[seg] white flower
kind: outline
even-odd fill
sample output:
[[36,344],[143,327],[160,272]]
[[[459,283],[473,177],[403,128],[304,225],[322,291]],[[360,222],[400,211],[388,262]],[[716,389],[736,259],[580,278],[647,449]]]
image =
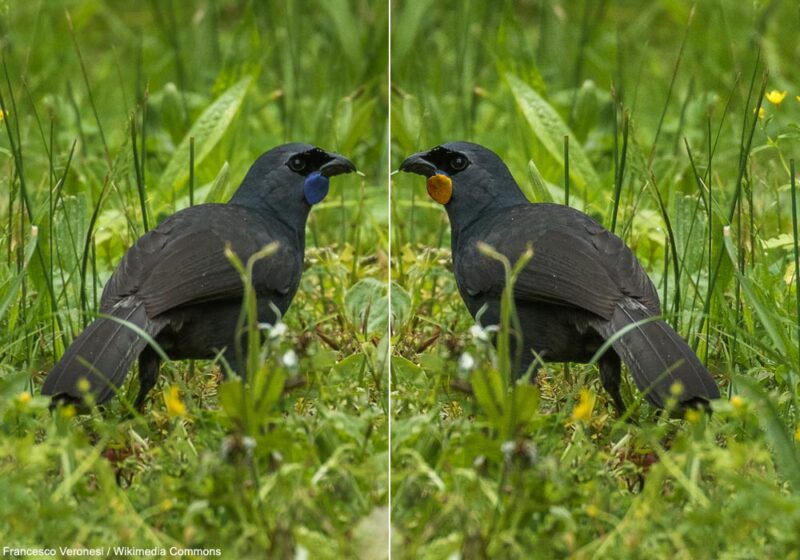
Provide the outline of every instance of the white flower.
[[233,434],[225,437],[222,441],[220,452],[223,459],[228,460],[243,458],[247,461],[252,460],[253,452],[256,446],[256,440],[250,436],[241,436],[237,434]]
[[501,451],[507,461],[509,461],[516,448],[516,442],[512,441],[505,441],[501,446]]
[[476,324],[471,326],[469,330],[470,335],[477,340],[486,341],[488,340],[488,334],[480,325]]
[[498,331],[499,327],[496,325],[491,325],[484,327],[479,324],[474,324],[476,325],[471,326],[469,330],[470,335],[475,339],[482,342],[487,342],[490,340],[491,334]]
[[268,336],[270,339],[281,338],[287,333],[288,329],[285,323],[278,321],[273,325],[266,323],[259,323],[258,327],[262,330],[268,330]]
[[284,367],[291,369],[296,367],[298,363],[298,357],[294,350],[289,350],[285,352],[281,358],[281,362]]
[[474,368],[475,364],[475,359],[468,352],[464,352],[459,358],[458,363],[458,369],[463,372],[469,372]]
[[538,459],[538,449],[534,444],[527,440],[519,440],[517,441],[506,441],[501,446],[501,451],[507,463],[510,463],[515,457],[525,459],[530,466],[536,463]]

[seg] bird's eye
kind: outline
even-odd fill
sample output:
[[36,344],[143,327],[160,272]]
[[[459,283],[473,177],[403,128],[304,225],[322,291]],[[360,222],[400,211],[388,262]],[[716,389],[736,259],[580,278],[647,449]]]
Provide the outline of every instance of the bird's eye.
[[456,155],[450,161],[450,165],[453,170],[458,171],[463,170],[467,165],[467,160],[464,156]]
[[293,157],[289,162],[289,166],[292,171],[299,172],[303,171],[306,167],[306,163],[303,157]]

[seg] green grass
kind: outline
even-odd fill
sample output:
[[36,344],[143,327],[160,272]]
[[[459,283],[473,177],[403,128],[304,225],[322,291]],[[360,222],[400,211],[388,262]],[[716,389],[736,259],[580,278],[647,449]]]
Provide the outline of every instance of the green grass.
[[[441,208],[426,197],[419,177],[400,174],[392,179],[392,278],[411,298],[410,320],[393,331],[392,515],[394,548],[397,558],[441,558],[460,553],[464,558],[656,557],[705,558],[797,555],[800,521],[797,383],[800,363],[795,268],[796,224],[789,161],[797,153],[800,112],[796,42],[781,31],[787,21],[798,22],[797,8],[783,3],[691,2],[542,2],[477,2],[397,3],[392,15],[392,160],[395,168],[407,154],[450,140],[471,140],[490,147],[503,157],[531,201],[568,201],[616,231],[636,253],[658,287],[667,319],[694,346],[731,401],[716,402],[713,418],[660,418],[630,386],[624,390],[638,424],[618,421],[594,366],[545,367],[538,392],[519,385],[496,401],[486,391],[507,375],[503,359],[473,329],[452,277],[447,220]],[[575,413],[584,388],[593,408],[589,418]],[[763,89],[789,91],[780,106],[766,101]],[[475,397],[462,390],[471,381]],[[762,105],[764,119],[753,112]]]
[[[1,229],[0,292],[0,488],[0,541],[9,546],[61,546],[220,547],[227,558],[291,557],[303,548],[314,558],[368,556],[385,533],[388,479],[387,344],[380,321],[362,324],[367,299],[376,311],[387,296],[363,279],[387,279],[386,130],[387,6],[365,1],[295,2],[271,6],[256,1],[122,3],[99,1],[4,3],[2,30],[4,65],[0,89],[5,116],[0,137]],[[227,200],[258,154],[285,141],[305,141],[349,155],[365,175],[336,177],[327,200],[312,211],[307,238],[306,268],[300,291],[285,319],[287,332],[256,345],[254,385],[267,383],[264,400],[245,399],[237,380],[220,384],[220,363],[169,363],[143,414],[130,414],[129,405],[116,398],[106,410],[81,417],[48,413],[46,398],[36,396],[43,376],[96,311],[99,292],[126,248],[166,216],[193,203]],[[280,394],[284,378],[295,387]]]

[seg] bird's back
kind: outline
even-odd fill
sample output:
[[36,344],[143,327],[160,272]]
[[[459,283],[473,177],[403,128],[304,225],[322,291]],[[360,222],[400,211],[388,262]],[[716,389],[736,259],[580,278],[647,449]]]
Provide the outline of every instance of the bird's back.
[[457,277],[467,292],[493,291],[499,294],[503,284],[497,285],[496,279],[503,276],[500,265],[482,254],[477,246],[478,242],[487,243],[515,263],[530,245],[534,256],[518,279],[516,289],[518,297],[580,307],[604,317],[610,317],[617,301],[626,296],[637,299],[653,314],[660,314],[659,298],[653,284],[631,250],[617,237],[584,213],[568,207],[555,204],[532,204],[526,203],[485,214],[463,232],[454,248],[453,258]]
[[106,312],[126,296],[134,295],[143,300],[151,317],[168,310],[185,304],[241,296],[243,282],[225,254],[225,248],[229,246],[242,262],[270,243],[278,242],[277,252],[267,257],[254,268],[254,281],[257,291],[285,293],[296,291],[302,269],[303,241],[292,235],[281,221],[268,219],[243,206],[218,204],[205,204],[185,209],[171,216],[141,238],[129,249],[106,285],[101,300],[101,311]]

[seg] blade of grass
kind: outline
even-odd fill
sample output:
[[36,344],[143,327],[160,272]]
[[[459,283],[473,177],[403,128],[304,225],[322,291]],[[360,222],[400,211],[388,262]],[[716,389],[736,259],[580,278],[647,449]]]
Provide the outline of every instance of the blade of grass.
[[102,205],[111,182],[109,173],[104,181],[103,186],[99,195],[89,222],[84,244],[83,254],[81,259],[80,282],[81,309],[83,317],[82,321],[84,329],[88,325],[86,282],[86,277],[90,253],[90,249],[93,244],[94,236],[94,230]]
[[148,215],[146,203],[146,198],[144,180],[142,173],[143,168],[140,164],[137,143],[136,125],[135,112],[130,115],[130,127],[132,154],[138,195],[142,217],[142,222],[145,233],[149,231]]
[[612,218],[610,231],[615,234],[618,215],[618,211],[621,200],[621,193],[624,180],[627,155],[629,127],[630,123],[630,115],[627,111],[623,111],[623,136],[622,149],[618,164],[615,160],[615,183],[614,188]]

